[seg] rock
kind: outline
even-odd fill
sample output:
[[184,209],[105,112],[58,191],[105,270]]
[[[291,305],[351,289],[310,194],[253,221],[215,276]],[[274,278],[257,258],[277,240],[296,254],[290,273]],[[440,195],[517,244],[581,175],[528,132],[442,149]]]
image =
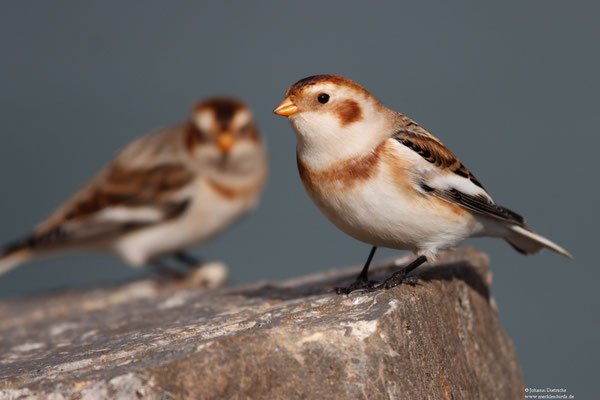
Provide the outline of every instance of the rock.
[[[0,303],[0,399],[77,399],[287,398],[312,399],[420,399],[523,398],[524,386],[514,346],[500,326],[489,293],[490,276],[486,254],[469,248],[442,254],[436,266],[418,268],[419,283],[415,287],[404,285],[390,290],[338,296],[332,293],[333,287],[351,281],[359,268],[336,270],[279,283],[261,283],[213,290],[197,288],[185,281],[140,281],[118,287],[60,293],[38,298]],[[397,266],[390,262],[373,267],[373,277],[381,279]]]

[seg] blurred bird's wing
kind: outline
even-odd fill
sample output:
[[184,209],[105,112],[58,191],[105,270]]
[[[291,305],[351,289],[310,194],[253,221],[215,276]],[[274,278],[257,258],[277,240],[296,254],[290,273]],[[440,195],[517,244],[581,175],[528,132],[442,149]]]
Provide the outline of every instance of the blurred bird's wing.
[[167,128],[143,137],[131,143],[108,165],[103,169],[86,185],[77,192],[61,207],[37,228],[33,235],[27,239],[30,247],[77,244],[91,240],[96,241],[146,226],[166,221],[183,213],[189,204],[192,194],[192,185],[196,175],[189,165],[185,145],[186,125]]
[[392,138],[407,148],[419,155],[423,161],[418,169],[416,186],[419,190],[427,195],[435,196],[450,203],[456,204],[471,211],[515,224],[524,225],[525,221],[522,216],[495,203],[479,181],[475,177],[443,143],[415,122],[404,115],[400,115],[397,129]]

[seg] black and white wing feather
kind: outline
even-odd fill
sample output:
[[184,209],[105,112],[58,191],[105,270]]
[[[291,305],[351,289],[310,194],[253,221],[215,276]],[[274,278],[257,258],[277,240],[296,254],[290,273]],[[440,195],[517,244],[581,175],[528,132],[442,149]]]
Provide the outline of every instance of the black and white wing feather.
[[455,155],[436,138],[419,125],[402,114],[399,118],[399,129],[393,134],[392,138],[417,154],[424,160],[429,163],[429,168],[423,168],[417,184],[422,191],[429,195],[434,196],[451,203],[459,205],[471,211],[518,225],[525,225],[524,218],[518,214],[494,203],[492,199],[483,186],[475,177],[459,160]]
[[125,148],[112,162],[103,169],[86,185],[78,191],[47,219],[29,236],[13,244],[4,252],[10,252],[12,248],[52,248],[66,246],[75,246],[108,238],[146,226],[167,221],[182,214],[188,207],[192,194],[189,189],[195,175],[191,168],[182,161],[183,141],[176,139],[184,134],[180,127],[173,127],[138,139]]

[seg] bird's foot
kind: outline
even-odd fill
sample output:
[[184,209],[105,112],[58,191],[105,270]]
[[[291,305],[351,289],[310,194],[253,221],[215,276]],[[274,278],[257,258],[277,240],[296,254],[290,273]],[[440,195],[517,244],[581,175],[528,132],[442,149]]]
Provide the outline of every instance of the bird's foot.
[[408,284],[414,287],[417,283],[419,279],[415,276],[408,276],[405,270],[400,270],[391,276],[382,283],[373,289],[390,289],[402,284]]
[[186,273],[175,269],[170,268],[168,269],[162,269],[158,271],[157,269],[157,271],[160,277],[167,279],[173,279],[171,280],[181,281],[186,279],[187,275]]
[[369,280],[365,278],[357,278],[353,283],[346,287],[339,287],[335,288],[336,294],[348,294],[354,291],[359,290],[369,290],[374,289],[379,282],[375,281]]
[[214,261],[201,265],[201,266],[190,271],[190,275],[189,279],[193,282],[195,286],[205,287],[214,289],[225,285],[229,274],[227,265],[224,262]]
[[182,280],[186,278],[187,274],[160,262],[157,260],[153,260],[150,264],[150,266],[154,272],[163,278],[175,280]]

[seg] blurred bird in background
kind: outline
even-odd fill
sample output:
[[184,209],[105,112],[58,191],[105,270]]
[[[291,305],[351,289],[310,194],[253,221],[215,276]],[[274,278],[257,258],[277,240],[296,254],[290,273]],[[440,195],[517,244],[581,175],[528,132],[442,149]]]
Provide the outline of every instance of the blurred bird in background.
[[187,248],[200,244],[220,233],[258,204],[266,180],[268,167],[266,151],[250,109],[234,98],[211,98],[196,104],[187,122],[168,127],[142,137],[129,144],[105,167],[28,236],[7,246],[0,257],[0,274],[32,259],[69,251],[105,251],[115,253],[131,266],[136,267],[148,264],[163,272],[175,272],[162,263],[167,256],[172,256],[185,266],[196,266],[199,262],[183,251]]
[[319,75],[302,79],[290,87],[283,102],[273,112],[288,118],[296,132],[298,169],[304,186],[312,200],[330,221],[347,234],[373,246],[363,270],[352,285],[338,289],[338,293],[348,293],[355,289],[372,289],[376,283],[368,280],[368,269],[377,246],[414,251],[417,256],[416,260],[376,287],[390,288],[402,283],[415,283],[415,278],[407,274],[424,262],[434,260],[438,251],[454,248],[470,237],[487,236],[504,238],[515,250],[524,254],[532,254],[547,248],[567,257],[572,258],[566,250],[528,228],[523,217],[495,203],[479,181],[475,177],[441,141],[408,117],[385,107],[370,93],[360,85],[344,77],[333,75]]

